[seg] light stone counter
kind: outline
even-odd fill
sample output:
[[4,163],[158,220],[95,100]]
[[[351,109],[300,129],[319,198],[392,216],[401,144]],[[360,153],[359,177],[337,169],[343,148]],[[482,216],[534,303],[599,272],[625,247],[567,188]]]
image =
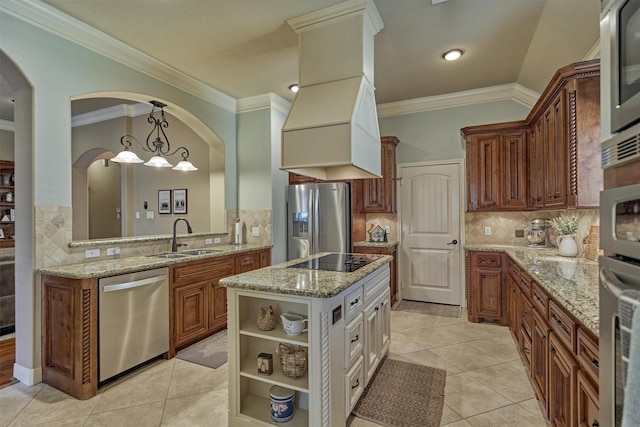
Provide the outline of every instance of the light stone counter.
[[292,265],[328,254],[329,253],[320,253],[307,257],[298,259],[221,279],[219,283],[223,287],[290,295],[303,296],[315,298],[329,298],[335,296],[374,271],[391,262],[394,257],[387,255],[369,255],[378,259],[364,266],[353,272],[340,272],[294,268],[287,268]]
[[[116,257],[111,259],[98,261],[39,268],[35,272],[45,275],[49,275],[74,279],[84,279],[106,277],[163,267],[179,263],[231,255],[236,255],[241,253],[271,248],[271,245],[264,245],[246,244],[242,245],[228,244],[212,245],[201,249],[218,251],[200,255],[185,256],[176,258],[161,258],[151,255],[127,257],[120,258]],[[199,248],[190,248],[184,251],[198,249]]]
[[465,251],[493,251],[505,253],[553,297],[597,336],[599,336],[599,286],[598,263],[584,258],[574,257],[565,257],[557,255],[557,248],[531,248],[520,246],[483,245],[465,245]]
[[398,245],[398,241],[378,242],[364,241],[354,242],[355,252],[357,253],[357,247],[379,248],[390,248],[394,246]]

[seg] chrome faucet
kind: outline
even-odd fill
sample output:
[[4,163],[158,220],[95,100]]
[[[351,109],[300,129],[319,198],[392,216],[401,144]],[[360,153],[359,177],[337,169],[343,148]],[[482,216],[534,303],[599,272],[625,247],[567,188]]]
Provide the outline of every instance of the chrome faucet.
[[176,232],[176,227],[177,223],[181,220],[185,222],[187,226],[187,230],[190,235],[192,233],[192,229],[187,219],[183,217],[179,217],[174,221],[173,226],[173,231],[172,248],[172,252],[177,252],[177,248],[180,246],[186,246],[186,244],[179,244],[177,243]]

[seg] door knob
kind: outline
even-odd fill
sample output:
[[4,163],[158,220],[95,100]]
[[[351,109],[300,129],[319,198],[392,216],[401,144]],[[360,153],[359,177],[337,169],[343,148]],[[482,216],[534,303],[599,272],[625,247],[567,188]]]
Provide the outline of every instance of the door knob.
[[447,245],[455,245],[459,242],[455,239],[451,242],[447,243]]

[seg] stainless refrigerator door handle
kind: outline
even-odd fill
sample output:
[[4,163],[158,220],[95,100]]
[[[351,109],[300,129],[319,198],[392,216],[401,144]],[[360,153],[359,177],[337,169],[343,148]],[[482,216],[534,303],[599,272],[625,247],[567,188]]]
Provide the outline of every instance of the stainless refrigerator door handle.
[[314,189],[313,206],[313,216],[315,220],[313,227],[313,253],[318,253],[320,249],[319,246],[319,202],[320,194],[319,196],[320,190],[317,188]]

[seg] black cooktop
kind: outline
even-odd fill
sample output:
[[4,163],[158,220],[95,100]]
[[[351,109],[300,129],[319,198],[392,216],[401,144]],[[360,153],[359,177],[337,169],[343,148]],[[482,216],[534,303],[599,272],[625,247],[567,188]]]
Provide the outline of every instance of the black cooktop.
[[364,254],[351,254],[335,253],[312,259],[290,266],[290,268],[295,268],[344,272],[352,272],[380,258],[382,255]]

